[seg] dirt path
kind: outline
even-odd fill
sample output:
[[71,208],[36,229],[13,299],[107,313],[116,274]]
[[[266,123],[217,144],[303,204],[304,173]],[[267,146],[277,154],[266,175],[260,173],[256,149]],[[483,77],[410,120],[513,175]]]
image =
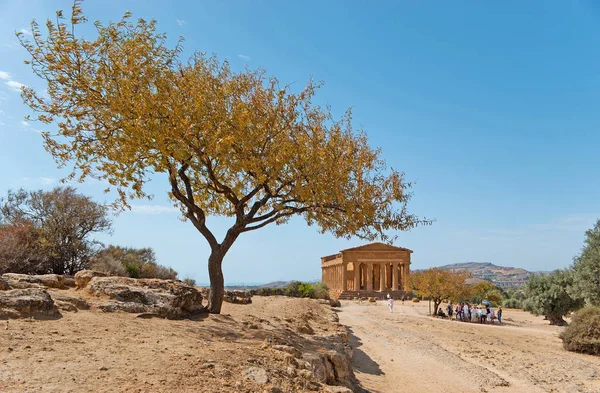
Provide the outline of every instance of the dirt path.
[[427,317],[427,304],[397,304],[392,315],[383,302],[373,305],[365,303],[345,302],[339,314],[340,322],[348,328],[351,334],[351,344],[355,349],[353,363],[357,377],[365,391],[373,393],[416,392],[501,392],[506,393],[531,392],[600,392],[600,358],[563,351],[558,335],[562,328],[548,326],[546,321],[524,312],[505,310],[505,325],[483,325],[438,319]]

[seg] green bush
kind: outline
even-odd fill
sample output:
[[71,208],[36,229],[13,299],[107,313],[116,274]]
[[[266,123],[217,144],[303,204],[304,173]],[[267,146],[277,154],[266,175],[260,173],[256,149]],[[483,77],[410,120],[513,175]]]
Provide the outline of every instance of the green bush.
[[522,308],[522,302],[519,300],[515,298],[507,298],[509,299],[505,299],[502,303],[502,306],[505,308],[520,309]]
[[315,291],[313,285],[309,283],[301,283],[298,288],[298,289],[300,293],[300,297],[307,298],[315,298]]
[[330,299],[329,291],[327,285],[321,282],[316,282],[318,283],[313,284],[315,298],[319,299],[323,299],[327,300]]
[[571,323],[559,336],[563,341],[564,348],[570,351],[580,352],[595,355],[600,355],[600,307],[589,306],[576,312]]
[[194,279],[190,278],[184,278],[183,281],[186,284],[190,286],[195,287],[196,285],[196,281]]
[[293,297],[301,297],[301,294],[300,287],[303,283],[299,281],[293,281],[285,288],[284,293],[286,296]]

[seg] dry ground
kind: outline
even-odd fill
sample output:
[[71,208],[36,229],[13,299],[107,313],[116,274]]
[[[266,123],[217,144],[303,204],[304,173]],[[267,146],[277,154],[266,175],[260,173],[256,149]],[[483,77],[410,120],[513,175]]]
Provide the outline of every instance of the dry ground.
[[[45,392],[195,392],[271,392],[274,386],[281,388],[280,392],[321,391],[322,387],[301,377],[289,376],[286,361],[286,353],[273,349],[273,344],[290,344],[305,351],[327,346],[346,334],[342,327],[331,322],[331,310],[313,300],[276,297],[269,298],[255,297],[252,305],[236,305],[224,303],[222,315],[210,315],[198,320],[139,319],[133,314],[92,311],[64,312],[62,318],[55,320],[20,320],[0,321],[0,393]],[[243,371],[255,366],[267,370],[270,381],[265,385],[258,384],[243,375]],[[298,327],[308,325],[315,331],[315,335],[298,334]]]
[[341,323],[347,326],[351,333],[351,345],[355,347],[353,363],[356,375],[365,391],[373,393],[467,392],[524,393],[551,392],[600,392],[600,357],[573,353],[564,350],[558,335],[564,328],[551,326],[540,318],[518,310],[504,310],[504,326],[473,324],[427,317],[428,303],[417,304],[396,302],[394,311],[391,315],[383,301],[371,306],[367,303],[344,302],[339,316]]

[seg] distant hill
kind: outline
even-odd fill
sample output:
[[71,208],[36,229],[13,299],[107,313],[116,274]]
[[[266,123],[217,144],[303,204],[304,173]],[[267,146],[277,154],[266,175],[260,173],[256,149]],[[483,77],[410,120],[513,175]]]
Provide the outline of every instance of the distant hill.
[[500,287],[519,287],[524,285],[533,274],[525,269],[519,268],[498,266],[488,262],[467,262],[465,263],[459,263],[440,266],[441,269],[450,270],[466,270],[470,272],[474,278],[489,281]]
[[276,281],[270,283],[259,285],[238,285],[226,286],[227,291],[228,290],[248,290],[266,288],[283,288],[290,284],[292,282],[290,281]]

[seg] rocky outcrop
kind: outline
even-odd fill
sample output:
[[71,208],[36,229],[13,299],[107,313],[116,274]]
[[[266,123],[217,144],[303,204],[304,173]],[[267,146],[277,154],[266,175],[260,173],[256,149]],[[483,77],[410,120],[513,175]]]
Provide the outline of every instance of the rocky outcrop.
[[54,274],[36,275],[32,275],[12,273],[6,273],[1,277],[7,281],[10,287],[15,289],[36,288],[42,288],[44,287],[58,289],[67,289],[76,285],[73,277]]
[[28,288],[26,289],[17,289],[0,292],[0,318],[24,318],[28,317],[41,318],[46,318],[59,317],[60,314],[53,300],[45,289],[35,288]]
[[98,271],[90,270],[83,270],[76,273],[74,277],[76,289],[81,289],[86,287],[93,277],[104,277],[108,276],[106,273]]
[[112,300],[98,307],[102,310],[108,312],[120,311],[138,313],[150,313],[172,318],[183,317],[203,311],[202,302],[202,294],[195,288],[178,281],[154,279],[137,279],[121,277],[93,277],[87,285],[87,289],[90,294]]

